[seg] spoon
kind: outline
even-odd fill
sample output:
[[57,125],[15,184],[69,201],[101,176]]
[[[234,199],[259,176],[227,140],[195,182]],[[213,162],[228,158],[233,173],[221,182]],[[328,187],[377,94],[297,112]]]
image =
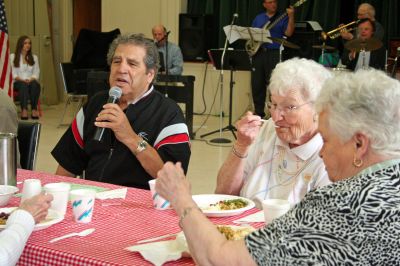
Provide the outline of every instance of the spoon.
[[64,235],[65,236],[58,237],[53,239],[49,241],[49,243],[53,243],[60,240],[71,237],[75,236],[79,236],[81,237],[86,236],[94,232],[95,230],[95,228],[89,228],[91,229],[87,229],[80,232],[76,232]]

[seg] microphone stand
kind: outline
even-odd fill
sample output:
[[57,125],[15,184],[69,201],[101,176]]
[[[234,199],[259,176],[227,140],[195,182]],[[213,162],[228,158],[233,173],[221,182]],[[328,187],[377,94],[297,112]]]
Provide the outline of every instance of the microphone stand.
[[167,31],[165,37],[164,35],[165,43],[166,52],[165,61],[165,73],[166,77],[165,88],[165,96],[168,97],[168,86],[169,76],[168,53],[168,36],[170,33],[170,31]]
[[391,77],[394,78],[396,77],[396,71],[398,58],[400,55],[400,47],[397,48],[397,53],[395,58],[394,61],[392,70]]
[[220,121],[219,138],[217,138],[210,140],[211,143],[215,143],[222,144],[231,143],[231,140],[224,138],[222,138],[223,124],[223,86],[224,66],[224,59],[228,44],[228,40],[231,38],[232,28],[235,20],[237,16],[236,12],[233,16],[230,26],[229,36],[226,37],[223,51],[221,57],[221,67],[219,79],[220,79]]

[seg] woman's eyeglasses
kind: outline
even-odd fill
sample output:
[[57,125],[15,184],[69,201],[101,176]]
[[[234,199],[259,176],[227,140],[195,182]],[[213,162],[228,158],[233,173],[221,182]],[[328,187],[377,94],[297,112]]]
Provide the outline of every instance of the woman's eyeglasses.
[[298,109],[307,104],[311,103],[312,102],[308,102],[298,105],[286,105],[282,106],[271,102],[267,102],[267,106],[270,112],[275,112],[279,110],[283,115],[289,115],[295,113]]

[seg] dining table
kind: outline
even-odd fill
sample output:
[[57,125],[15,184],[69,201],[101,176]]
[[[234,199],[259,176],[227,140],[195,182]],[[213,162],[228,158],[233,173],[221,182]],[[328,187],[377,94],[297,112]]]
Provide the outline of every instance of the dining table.
[[[128,187],[125,198],[106,199],[102,200],[96,199],[93,214],[92,221],[88,223],[78,223],[74,221],[71,206],[68,206],[64,219],[60,222],[43,229],[34,231],[29,238],[17,265],[153,265],[143,258],[140,253],[126,250],[127,247],[135,245],[140,240],[181,232],[178,223],[179,218],[173,209],[163,210],[154,209],[150,191],[146,190]],[[21,193],[24,179],[41,179],[42,186],[48,183],[65,182],[78,186],[100,188],[104,190],[113,190],[125,187],[118,185],[56,175],[43,172],[18,169],[17,174],[17,185]],[[239,215],[223,217],[208,217],[214,224],[223,225],[233,225],[233,221],[260,210],[253,208]],[[75,232],[79,232],[91,228],[95,228],[94,232],[87,236],[81,237],[71,237],[52,243],[48,242],[56,237]],[[185,257],[175,261],[168,262],[164,265],[195,265],[192,258]],[[18,193],[6,207],[18,206],[20,201]],[[263,222],[252,225],[257,228],[263,226]]]

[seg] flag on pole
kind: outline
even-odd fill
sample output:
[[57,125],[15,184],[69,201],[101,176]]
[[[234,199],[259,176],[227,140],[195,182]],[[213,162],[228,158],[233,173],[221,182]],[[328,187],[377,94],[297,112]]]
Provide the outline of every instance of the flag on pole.
[[8,90],[8,95],[13,99],[13,83],[11,67],[9,42],[8,31],[6,16],[5,9],[4,0],[0,0],[0,35],[1,33],[0,40],[0,89]]

